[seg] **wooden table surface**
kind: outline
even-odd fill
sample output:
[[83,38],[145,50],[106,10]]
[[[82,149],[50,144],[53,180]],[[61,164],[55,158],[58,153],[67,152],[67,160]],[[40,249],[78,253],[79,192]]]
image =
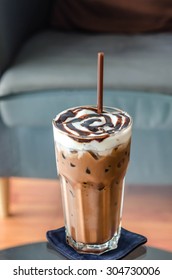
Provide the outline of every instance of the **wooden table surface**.
[[[39,241],[45,241],[46,239],[45,235],[47,230],[58,228],[64,225],[60,193],[59,180],[48,180],[28,179],[12,178],[10,181],[10,216],[0,220],[0,249],[2,249],[19,245]],[[123,214],[122,226],[131,231],[145,235],[148,239],[147,245],[170,251],[172,251],[172,186],[130,186],[126,185],[125,192]]]

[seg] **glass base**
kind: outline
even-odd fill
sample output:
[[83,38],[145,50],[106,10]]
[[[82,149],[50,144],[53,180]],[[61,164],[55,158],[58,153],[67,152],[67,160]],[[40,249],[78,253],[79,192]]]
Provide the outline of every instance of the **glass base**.
[[78,242],[76,242],[68,233],[66,229],[66,240],[68,244],[69,245],[79,253],[88,254],[95,254],[100,255],[111,250],[112,250],[116,249],[118,245],[118,241],[120,236],[120,230],[108,241],[104,243],[100,244],[89,244]]

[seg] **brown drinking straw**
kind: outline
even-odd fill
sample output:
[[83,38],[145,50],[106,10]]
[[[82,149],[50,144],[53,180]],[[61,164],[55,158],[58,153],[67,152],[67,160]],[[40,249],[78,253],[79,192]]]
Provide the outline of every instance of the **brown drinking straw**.
[[97,73],[97,111],[99,114],[102,113],[103,109],[103,75],[104,59],[104,54],[103,52],[99,52],[98,55]]

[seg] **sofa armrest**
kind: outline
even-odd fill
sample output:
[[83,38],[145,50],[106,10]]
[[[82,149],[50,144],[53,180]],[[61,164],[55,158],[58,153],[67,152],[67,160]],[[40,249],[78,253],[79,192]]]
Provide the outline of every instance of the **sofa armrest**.
[[42,28],[46,26],[49,20],[49,16],[50,8],[52,0],[0,0],[0,75],[8,66],[14,57],[16,53],[19,49],[21,45],[28,36]]

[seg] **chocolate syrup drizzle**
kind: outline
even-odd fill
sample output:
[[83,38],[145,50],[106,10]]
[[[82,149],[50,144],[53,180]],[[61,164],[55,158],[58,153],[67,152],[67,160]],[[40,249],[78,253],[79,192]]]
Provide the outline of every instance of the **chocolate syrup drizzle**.
[[[109,116],[107,111],[104,111],[100,114],[86,114],[79,117],[76,117],[77,113],[85,109],[86,110],[92,111],[97,113],[97,108],[91,107],[76,107],[76,108],[66,111],[59,116],[58,119],[54,119],[54,125],[59,129],[62,131],[66,132],[71,138],[78,142],[89,142],[93,140],[97,140],[99,142],[103,141],[104,139],[108,137],[112,134],[121,130],[128,126],[130,122],[130,118],[124,113],[119,111],[113,112],[111,112],[111,114],[117,117],[117,121],[115,125],[114,125],[112,120],[110,116]],[[74,123],[78,123],[82,121],[81,125],[82,127],[87,129],[87,131],[78,129],[74,125]],[[93,126],[94,122],[98,123],[100,122],[101,124]],[[78,137],[74,134],[72,134],[72,131],[78,133]],[[102,118],[104,119],[104,123],[102,125]],[[106,127],[110,128],[105,130],[104,127]],[[96,135],[94,136],[90,135],[92,134]],[[71,120],[69,119],[72,118]]]

